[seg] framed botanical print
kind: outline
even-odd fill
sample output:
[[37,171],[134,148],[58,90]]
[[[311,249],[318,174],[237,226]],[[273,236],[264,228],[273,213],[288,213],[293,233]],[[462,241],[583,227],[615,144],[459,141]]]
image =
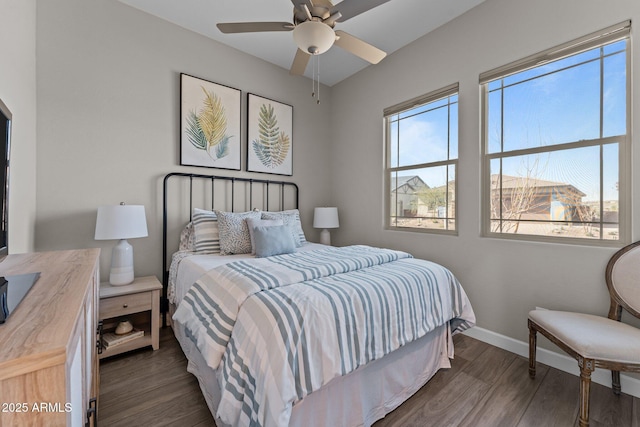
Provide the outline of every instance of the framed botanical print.
[[293,140],[292,136],[293,122],[293,107],[282,103],[249,93],[247,103],[247,118],[248,122],[247,129],[247,171],[291,176],[293,171],[292,156]]
[[181,82],[180,86],[181,100],[180,117],[181,123],[180,154],[180,164],[185,165],[237,170],[241,170],[241,90],[222,85],[181,73]]

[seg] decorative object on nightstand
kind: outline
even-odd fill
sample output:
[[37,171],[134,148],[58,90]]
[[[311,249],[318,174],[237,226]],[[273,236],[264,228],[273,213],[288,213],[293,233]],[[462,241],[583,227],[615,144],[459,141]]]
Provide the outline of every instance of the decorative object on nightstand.
[[113,286],[108,283],[101,283],[100,288],[99,318],[102,325],[101,332],[101,340],[103,345],[100,349],[99,355],[100,359],[136,349],[151,346],[156,351],[159,347],[159,338],[160,316],[159,304],[162,285],[155,276],[137,277],[131,284],[123,286]]
[[98,208],[95,233],[95,240],[121,240],[113,247],[109,280],[110,284],[117,286],[130,284],[134,279],[133,249],[126,239],[145,237],[148,236],[144,205],[127,205],[123,202],[119,205],[102,206]]
[[339,226],[338,212],[337,207],[316,207],[314,211],[314,217],[313,228],[322,228],[320,236],[320,243],[326,245],[331,245],[329,228],[338,228]]
[[123,319],[125,320],[122,320],[118,323],[114,332],[117,335],[122,335],[127,334],[133,330],[133,326],[131,322],[127,319]]

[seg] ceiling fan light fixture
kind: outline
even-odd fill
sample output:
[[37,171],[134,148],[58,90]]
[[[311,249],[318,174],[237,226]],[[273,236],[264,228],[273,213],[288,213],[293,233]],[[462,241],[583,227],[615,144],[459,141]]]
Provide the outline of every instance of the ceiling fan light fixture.
[[303,51],[313,55],[318,55],[327,51],[334,44],[336,36],[333,29],[328,25],[319,21],[306,21],[296,25],[293,31],[293,38],[298,47]]

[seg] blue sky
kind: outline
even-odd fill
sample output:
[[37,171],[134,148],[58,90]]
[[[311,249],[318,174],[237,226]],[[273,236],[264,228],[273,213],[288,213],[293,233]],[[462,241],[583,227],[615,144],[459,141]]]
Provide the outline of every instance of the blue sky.
[[[458,96],[455,95],[399,115],[401,119],[400,130],[401,149],[399,155],[399,166],[458,159]],[[404,171],[398,174],[402,176],[411,175],[418,175],[431,187],[441,186],[447,183],[447,168],[443,166],[434,168]],[[391,125],[392,149],[390,164],[394,165],[398,162],[397,145],[397,130],[398,123],[394,121]],[[455,179],[455,168],[451,165],[448,169],[449,180]],[[448,137],[452,143],[447,147]]]
[[[488,153],[498,153],[502,140],[505,151],[567,143],[626,134],[626,85],[625,40],[602,47],[602,101],[602,124],[600,118],[600,98],[601,52],[599,48],[553,62],[489,83]],[[401,148],[399,166],[457,158],[458,120],[457,97],[451,97],[451,109],[447,108],[447,99],[401,114],[400,131]],[[601,149],[597,146],[557,151],[535,155],[514,157],[503,161],[503,173],[509,175],[527,175],[527,168],[536,178],[572,184],[587,195],[583,200],[599,200],[600,187],[599,166]],[[607,144],[603,151],[604,166],[603,189],[605,200],[617,200],[618,164],[618,144]],[[429,186],[443,185],[446,181],[445,167],[429,171],[416,171]],[[397,122],[391,124],[392,146],[396,136]],[[504,102],[504,129],[502,129],[500,104]],[[445,149],[448,134],[451,139],[450,153]],[[492,161],[492,174],[497,172],[497,161]],[[392,166],[398,161],[396,153],[392,152]],[[447,114],[450,114],[450,126],[447,128]],[[399,175],[409,175],[414,171],[405,171]],[[413,117],[409,114],[426,111]]]

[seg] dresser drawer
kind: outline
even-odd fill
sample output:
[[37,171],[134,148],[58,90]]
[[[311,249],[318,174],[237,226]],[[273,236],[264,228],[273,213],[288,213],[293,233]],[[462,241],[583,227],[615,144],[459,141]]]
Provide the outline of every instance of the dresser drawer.
[[117,317],[152,309],[152,292],[143,292],[141,293],[137,293],[124,295],[101,299],[99,308],[100,318],[105,319],[113,317]]

